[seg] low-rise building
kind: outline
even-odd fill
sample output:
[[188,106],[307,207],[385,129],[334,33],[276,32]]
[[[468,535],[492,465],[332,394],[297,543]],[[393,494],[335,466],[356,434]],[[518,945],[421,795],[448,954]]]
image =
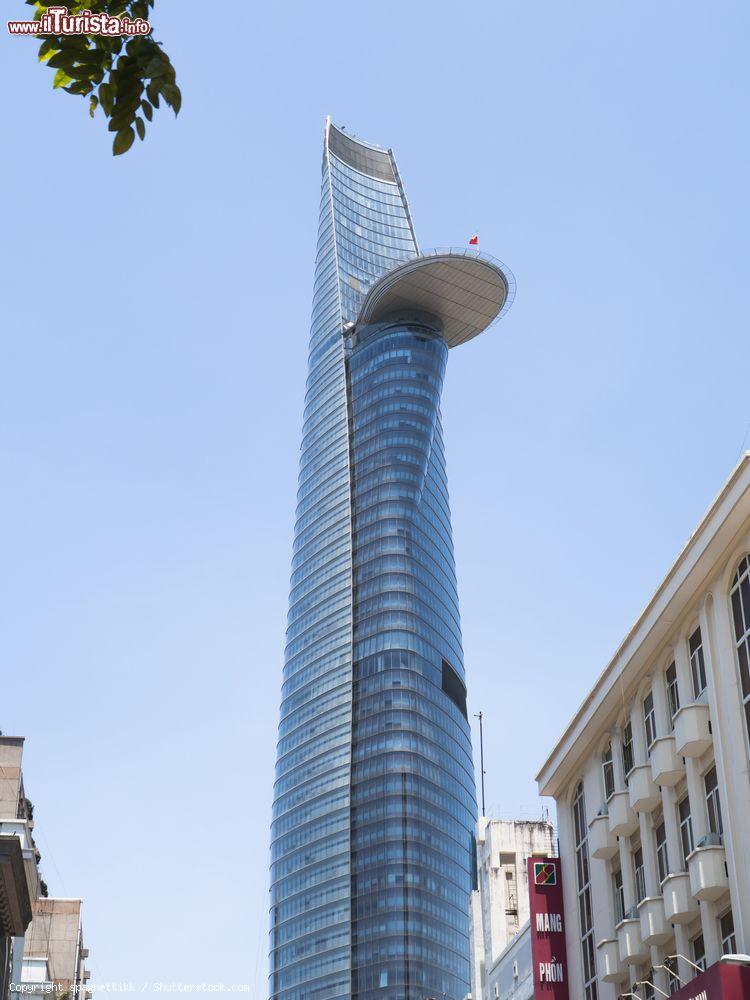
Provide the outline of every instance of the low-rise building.
[[7,1000],[11,984],[20,978],[23,949],[23,937],[32,918],[33,905],[41,890],[37,864],[38,853],[33,838],[33,810],[24,793],[22,770],[23,738],[0,736],[0,1000]]
[[531,924],[527,921],[497,958],[488,971],[486,992],[479,995],[478,1000],[484,1000],[488,997],[492,1000],[534,1000],[534,984],[532,970]]
[[556,799],[560,857],[566,894],[564,907],[571,997],[582,1000],[615,1000],[623,995],[649,999],[661,996],[722,998],[750,996],[750,968],[720,962],[723,955],[750,952],[750,626],[750,453],[744,456],[641,615],[575,715],[537,776],[541,793]]
[[546,821],[498,820],[480,817],[477,831],[477,889],[472,893],[470,935],[472,961],[471,972],[472,997],[476,1000],[526,1000],[534,994],[531,979],[531,942],[529,932],[529,892],[527,862],[530,856],[555,854],[554,828]]
[[83,998],[91,996],[85,985],[90,977],[84,963],[89,951],[84,947],[81,917],[81,901],[74,899],[57,899],[48,898],[37,900],[32,921],[25,938],[21,981],[27,994],[32,986],[42,993],[52,993],[58,998],[67,994],[72,998]]
[[66,994],[73,1000],[83,1000],[90,995],[84,985],[90,976],[83,966],[88,953],[83,947],[80,900],[49,899],[46,885],[39,872],[40,853],[34,841],[34,808],[25,791],[22,768],[24,738],[0,735],[0,1000],[6,1000],[14,994],[34,992],[34,986],[41,992],[61,998]]

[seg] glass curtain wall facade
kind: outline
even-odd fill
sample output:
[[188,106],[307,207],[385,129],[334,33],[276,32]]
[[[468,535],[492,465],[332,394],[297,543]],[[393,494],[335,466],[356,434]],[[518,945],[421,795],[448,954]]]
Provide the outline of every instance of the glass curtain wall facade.
[[469,990],[468,911],[476,805],[439,400],[448,352],[439,320],[428,313],[409,310],[351,333],[367,291],[380,276],[419,252],[392,154],[354,139],[328,122],[324,152],[320,218],[271,839],[270,996],[275,1000],[320,1000],[343,997],[421,1000],[432,995],[461,1000]]

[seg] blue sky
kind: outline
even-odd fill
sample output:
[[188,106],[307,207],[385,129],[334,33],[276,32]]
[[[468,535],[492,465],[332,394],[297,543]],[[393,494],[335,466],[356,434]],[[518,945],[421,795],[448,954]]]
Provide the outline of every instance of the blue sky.
[[154,23],[178,70],[185,108],[177,123],[160,112],[144,144],[113,160],[102,120],[90,122],[82,101],[51,91],[51,71],[37,65],[32,42],[4,37],[0,105],[4,124],[0,445],[2,730],[27,736],[25,771],[50,892],[83,897],[92,968],[98,981],[250,983],[252,997],[265,995],[268,830],[299,445],[324,116],[396,151],[422,247],[463,243],[478,231],[481,248],[505,260],[519,280],[515,306],[491,334],[452,353],[443,404],[471,710],[486,713],[487,803],[504,816],[540,814],[533,774],[735,464],[750,422],[745,305],[748,215],[747,49],[750,12],[744,2],[477,2],[233,5],[158,0]]

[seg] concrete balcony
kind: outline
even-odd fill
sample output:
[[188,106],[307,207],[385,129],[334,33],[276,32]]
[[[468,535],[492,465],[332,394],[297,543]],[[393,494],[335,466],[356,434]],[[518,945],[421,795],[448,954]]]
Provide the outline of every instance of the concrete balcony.
[[708,750],[712,743],[712,738],[709,725],[709,713],[708,704],[697,702],[681,707],[676,714],[674,721],[674,733],[676,753],[682,757],[699,758]]
[[651,813],[661,802],[661,794],[652,777],[651,765],[636,766],[629,774],[629,798],[632,809],[637,813]]
[[[702,843],[687,857],[691,890],[696,899],[713,901],[722,896],[728,889],[728,880],[724,846],[719,843]],[[709,835],[704,841],[719,840],[713,835]]]
[[639,826],[637,817],[630,804],[629,791],[614,792],[607,801],[610,833],[616,836],[629,836],[637,830]]
[[662,884],[662,889],[666,922],[677,924],[688,924],[698,915],[699,911],[698,903],[692,893],[689,874],[685,872],[669,874]]
[[657,786],[675,787],[686,773],[683,759],[677,754],[674,735],[657,738],[651,748],[650,760],[653,780]]
[[663,897],[647,897],[637,906],[640,919],[642,943],[647,947],[663,945],[672,936],[671,926],[666,921]]
[[610,831],[608,813],[604,812],[596,816],[589,824],[589,848],[592,858],[607,860],[613,858],[619,851],[617,839]]
[[1,835],[0,840],[0,937],[13,937],[23,936],[32,918],[32,901],[26,876],[22,846],[19,837],[10,835]]
[[650,959],[650,952],[648,947],[644,945],[641,934],[641,924],[636,910],[632,909],[628,914],[625,919],[618,924],[616,930],[618,946],[618,950],[620,961],[628,965],[642,965]]
[[602,940],[597,945],[597,951],[598,959],[597,964],[602,982],[620,983],[627,979],[629,974],[628,967],[620,961],[618,941],[614,939]]
[[15,837],[20,843],[26,875],[29,893],[32,902],[39,897],[40,881],[33,840],[31,834],[32,821],[21,819],[7,819],[0,821],[0,837]]

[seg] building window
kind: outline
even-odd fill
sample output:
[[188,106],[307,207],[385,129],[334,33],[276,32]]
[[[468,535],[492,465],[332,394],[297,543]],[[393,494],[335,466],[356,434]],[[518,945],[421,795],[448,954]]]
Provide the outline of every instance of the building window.
[[668,668],[666,672],[666,680],[668,707],[670,718],[671,729],[674,729],[674,719],[680,707],[679,694],[676,667],[674,661]]
[[694,963],[704,972],[706,969],[706,960],[704,939],[702,933],[694,938],[691,943]]
[[615,782],[612,745],[611,741],[602,755],[602,767],[604,786],[605,800],[609,798],[615,791]]
[[706,774],[704,778],[708,819],[709,832],[721,836],[723,833],[723,829],[716,767],[714,765]]
[[694,850],[693,832],[689,799],[686,795],[678,804],[678,810],[681,842],[683,855],[683,859],[686,864],[688,855]]
[[705,690],[707,685],[704,654],[700,627],[698,627],[690,637],[689,642],[690,664],[694,697],[696,701]]
[[643,994],[644,1000],[656,1000],[655,996],[655,992],[653,984],[654,973],[652,968],[647,973],[644,980],[642,981],[643,989]]
[[666,836],[665,825],[663,820],[656,828],[655,835],[658,877],[661,884],[666,878],[669,873],[669,867]]
[[619,923],[624,919],[625,911],[624,889],[623,882],[623,876],[620,868],[613,873],[613,886],[615,910],[615,924]]
[[722,954],[736,954],[737,950],[736,939],[734,930],[733,917],[731,910],[719,919],[720,927]]
[[584,1000],[598,1000],[595,959],[594,938],[589,867],[588,840],[588,832],[583,785],[579,784],[576,790],[573,805],[574,831],[575,843],[579,914],[580,923],[582,966],[584,989]]
[[644,726],[647,749],[649,753],[657,737],[656,722],[653,693],[651,691],[644,700],[643,704]]
[[633,744],[632,725],[630,721],[624,726],[622,738],[622,749],[623,771],[627,785],[627,778],[634,767],[634,755]]
[[670,995],[676,992],[682,987],[678,975],[678,970],[677,959],[673,956],[665,959],[664,964],[668,979],[668,986]]
[[633,865],[635,884],[636,904],[640,904],[646,896],[645,873],[643,854],[643,850],[640,846],[633,854]]
[[731,594],[732,609],[737,652],[739,664],[743,701],[747,729],[750,736],[750,554],[741,561],[734,579]]

